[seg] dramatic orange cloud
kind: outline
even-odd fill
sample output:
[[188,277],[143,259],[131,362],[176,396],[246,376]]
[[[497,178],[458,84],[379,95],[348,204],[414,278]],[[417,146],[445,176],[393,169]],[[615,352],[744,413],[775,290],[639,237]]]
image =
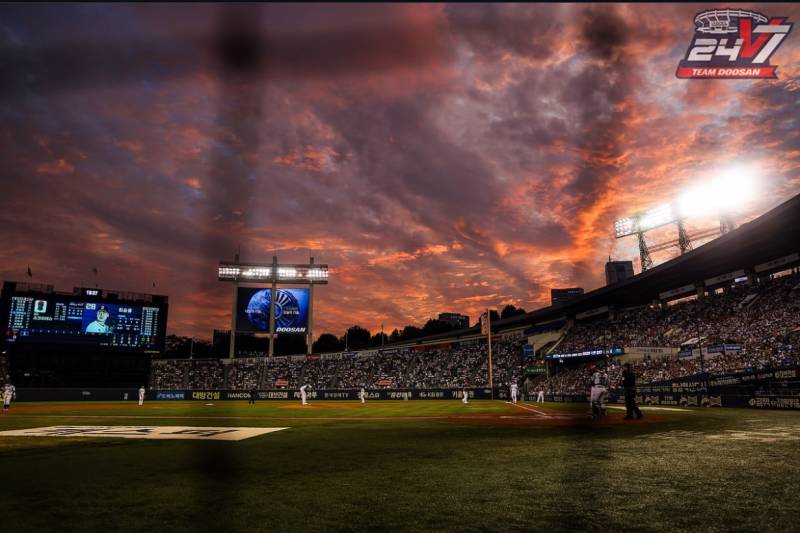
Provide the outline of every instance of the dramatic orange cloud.
[[[170,295],[169,332],[205,337],[230,323],[231,287],[216,282],[216,264],[239,253],[244,261],[305,262],[311,257],[330,266],[330,283],[315,290],[315,331],[340,334],[355,322],[374,331],[421,323],[441,312],[463,312],[474,321],[485,308],[513,304],[530,310],[549,304],[549,288],[580,285],[589,291],[602,285],[606,258],[637,260],[636,239],[613,239],[613,220],[671,200],[730,165],[751,164],[760,170],[760,189],[736,216],[743,223],[800,191],[800,41],[791,34],[770,61],[778,67],[778,80],[681,80],[674,73],[691,40],[696,5],[603,4],[393,5],[270,5],[264,8],[263,29],[275,45],[258,70],[233,71],[208,49],[194,50],[176,35],[213,35],[214,15],[203,6],[119,6],[70,14],[71,25],[62,25],[69,6],[40,6],[37,29],[28,28],[23,6],[1,7],[4,26],[31,58],[53,39],[70,43],[58,59],[70,67],[43,73],[35,60],[0,99],[0,151],[4,164],[0,217],[5,230],[0,269],[3,279],[23,279],[30,264],[36,280],[64,289],[87,283],[123,290],[160,292]],[[163,53],[129,63],[127,42],[146,38],[162,44]],[[795,4],[767,4],[752,9],[798,22],[800,10]],[[109,57],[121,56],[101,70],[81,59],[99,45]],[[714,213],[686,221],[692,234],[715,227]],[[673,227],[647,234],[654,244],[674,239]],[[657,253],[656,261],[669,260],[674,250]]]

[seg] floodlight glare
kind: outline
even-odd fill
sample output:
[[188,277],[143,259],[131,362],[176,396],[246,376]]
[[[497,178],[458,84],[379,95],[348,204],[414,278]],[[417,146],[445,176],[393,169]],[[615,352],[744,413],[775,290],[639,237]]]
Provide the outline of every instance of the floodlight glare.
[[635,226],[634,221],[631,217],[615,221],[615,236],[618,238],[626,236],[635,233],[634,226]]
[[677,200],[677,210],[682,218],[686,218],[701,215],[708,211],[710,191],[708,185],[704,186],[697,186],[681,193]]
[[218,280],[234,282],[244,281],[249,282],[274,282],[298,284],[326,284],[328,280],[328,272],[327,265],[310,264],[306,265],[289,265],[277,266],[274,276],[272,266],[221,262],[218,271]]
[[670,206],[665,204],[649,210],[642,215],[639,220],[639,231],[645,231],[671,223],[675,220]]
[[646,231],[669,224],[676,219],[672,208],[668,203],[627,218],[615,221],[615,237],[620,238],[637,233]]
[[295,268],[287,267],[278,267],[278,279],[281,280],[294,278],[298,277],[297,271]]
[[747,203],[752,197],[756,190],[756,185],[757,175],[753,166],[746,167],[733,167],[727,170],[716,183],[720,209],[727,210],[738,208]]
[[687,217],[707,215],[712,216],[739,208],[752,198],[757,188],[758,171],[755,165],[729,167],[718,178],[706,183],[691,188],[680,195],[677,201],[678,211],[681,217]]

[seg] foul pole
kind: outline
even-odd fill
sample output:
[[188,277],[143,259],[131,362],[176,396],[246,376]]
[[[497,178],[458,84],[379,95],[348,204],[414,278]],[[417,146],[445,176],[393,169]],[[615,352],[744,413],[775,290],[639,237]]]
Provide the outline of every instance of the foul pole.
[[[237,327],[238,285],[238,281],[233,281],[232,313],[231,311],[231,324],[229,344],[229,350],[228,357],[232,360],[235,356],[235,339]],[[238,269],[240,258],[238,253],[235,256],[234,263]]]
[[[307,333],[306,341],[307,345],[307,354],[312,354],[313,342],[313,319],[314,285],[313,280],[311,280],[309,284],[308,318]],[[313,268],[314,262],[314,257],[310,257],[309,266]]]
[[[269,330],[268,357],[272,357],[274,354],[275,326],[275,306],[277,290],[277,276],[273,276],[270,292],[269,324]],[[272,267],[272,272],[277,272],[278,265],[277,256],[273,256]]]
[[490,312],[487,308],[486,315],[486,328],[488,351],[488,373],[489,385],[491,392],[491,398],[494,399],[493,380],[492,357],[491,323]]

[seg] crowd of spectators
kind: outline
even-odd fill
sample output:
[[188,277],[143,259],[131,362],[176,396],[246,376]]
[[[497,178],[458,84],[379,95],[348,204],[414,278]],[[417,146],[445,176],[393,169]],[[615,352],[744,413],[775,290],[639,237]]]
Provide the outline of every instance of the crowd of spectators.
[[260,360],[265,366],[265,378],[262,386],[267,389],[274,388],[282,388],[290,386],[299,387],[300,380],[303,366],[297,360],[289,358],[266,360],[262,359]]
[[[542,390],[547,394],[573,394],[577,395],[587,393],[592,383],[592,378],[595,372],[600,372],[609,387],[616,388],[621,387],[622,375],[622,366],[618,361],[610,360],[603,360],[594,362],[571,369],[562,369],[550,377],[545,379],[536,385],[535,390]],[[637,376],[637,382],[641,384],[680,378],[696,374],[700,371],[694,360],[689,360],[674,358],[659,358],[657,359],[648,359],[632,362],[633,369]]]
[[6,382],[9,378],[7,377],[9,373],[9,369],[8,360],[6,357],[0,357],[0,387],[4,386]]
[[[614,347],[641,346],[683,346],[686,356],[694,349],[694,356],[649,359],[633,362],[640,384],[678,379],[705,371],[712,376],[744,371],[752,371],[800,364],[800,279],[796,274],[762,282],[754,286],[744,284],[722,292],[661,309],[647,308],[631,314],[624,314],[612,320],[596,320],[574,327],[556,349],[558,354]],[[548,393],[569,394],[583,394],[588,390],[592,374],[598,370],[605,372],[612,387],[617,386],[621,378],[621,367],[615,361],[589,362],[577,368],[562,369],[537,385]],[[698,347],[705,349],[702,361],[699,356]],[[626,325],[635,331],[626,332]],[[715,348],[715,352],[707,353],[709,348]],[[732,349],[722,349],[726,344]]]
[[222,388],[224,383],[224,367],[220,360],[195,360],[189,367],[187,373],[187,378],[190,388],[204,390],[212,390]]
[[[763,281],[755,285],[741,284],[704,297],[668,306],[648,306],[574,324],[556,346],[555,353],[569,353],[607,348],[648,347],[696,348],[699,344],[706,348],[735,345],[722,353],[707,353],[703,359],[704,368],[711,375],[797,364],[800,360],[800,276],[792,275]],[[180,388],[205,389],[296,388],[303,384],[316,388],[442,388],[483,387],[488,385],[486,342],[449,347],[418,351],[413,349],[389,350],[357,355],[259,358],[237,359],[225,362],[219,360],[161,361],[154,365],[152,386],[161,389]],[[606,372],[610,386],[616,386],[621,377],[621,367],[615,359],[609,359],[573,368],[555,364],[554,375],[536,384],[550,393],[583,393],[588,388],[590,376],[599,368]],[[673,357],[641,360],[634,362],[640,384],[670,380],[701,373],[700,357]],[[493,346],[493,381],[497,387],[521,381],[525,363],[522,356],[522,341],[494,341]]]
[[186,373],[192,361],[178,360],[167,360],[158,362],[152,366],[152,372],[151,387],[157,389],[165,390],[166,389],[181,389],[186,388]]
[[757,344],[768,344],[775,333],[799,326],[797,318],[800,304],[796,291],[791,290],[800,283],[797,274],[764,281],[754,286],[745,283],[726,288],[723,292],[710,294],[705,297],[665,306],[648,306],[619,312],[612,318],[604,316],[590,320],[577,322],[557,347],[557,353],[572,353],[607,348],[666,346],[678,346],[693,338],[701,337],[709,343],[747,342],[753,350]]
[[254,388],[261,388],[262,371],[263,366],[252,360],[243,360],[231,365],[227,365],[226,385],[229,389],[236,390],[250,390]]
[[355,357],[344,363],[339,370],[337,384],[340,388],[355,387],[360,387],[364,384],[376,382],[372,378],[374,371],[373,361],[367,357]]
[[338,371],[341,360],[337,359],[330,359],[312,358],[305,361],[302,367],[301,381],[305,384],[307,384],[312,388],[335,388]]
[[[709,377],[745,371],[758,371],[771,368],[800,365],[800,356],[797,349],[798,343],[796,339],[793,344],[788,344],[773,357],[767,358],[744,351],[706,354],[702,361],[698,355],[690,358],[674,357],[649,358],[631,362],[633,369],[637,376],[637,383],[641,385],[674,380],[701,374],[704,368]],[[607,359],[583,365],[576,368],[564,369],[538,383],[535,388],[543,390],[547,394],[584,394],[589,391],[594,373],[600,371],[611,388],[621,388],[622,374],[622,365],[617,361]]]
[[[364,356],[321,357],[317,356],[234,359],[226,362],[218,360],[167,360],[154,362],[152,386],[158,389],[215,389],[248,390],[254,387],[266,389],[283,387],[296,388],[303,384],[316,388],[445,388],[480,387],[488,385],[486,344],[482,343],[450,349],[434,349],[420,352],[409,350],[379,352]],[[493,344],[493,371],[495,385],[509,385],[511,380],[518,381],[522,374],[523,367],[521,342],[495,342]]]

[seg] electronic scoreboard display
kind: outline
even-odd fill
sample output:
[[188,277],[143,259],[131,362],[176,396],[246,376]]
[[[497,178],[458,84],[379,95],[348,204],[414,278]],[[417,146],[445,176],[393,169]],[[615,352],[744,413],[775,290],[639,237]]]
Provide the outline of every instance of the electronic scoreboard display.
[[[275,333],[288,333],[301,334],[307,332],[308,322],[309,290],[304,288],[298,288],[286,289],[276,289],[275,316]],[[239,287],[237,295],[238,309],[237,330],[241,332],[263,333],[269,331],[271,289]]]
[[150,350],[159,350],[163,348],[167,306],[142,302],[129,303],[105,298],[102,290],[85,289],[82,293],[73,295],[57,293],[13,292],[9,295],[4,289],[5,342],[10,343],[37,343],[87,345]]

